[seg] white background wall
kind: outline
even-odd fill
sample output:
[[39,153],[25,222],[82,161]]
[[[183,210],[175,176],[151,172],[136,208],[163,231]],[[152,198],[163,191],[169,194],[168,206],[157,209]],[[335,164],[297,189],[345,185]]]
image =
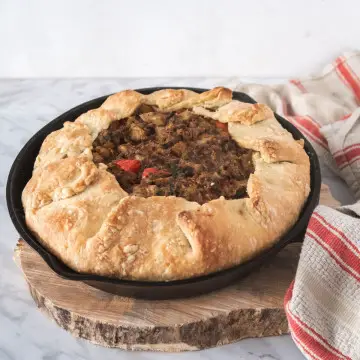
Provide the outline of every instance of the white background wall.
[[316,70],[344,50],[360,49],[360,0],[150,0],[4,0],[0,0],[0,77],[67,77],[162,76],[228,76],[277,77],[299,76]]

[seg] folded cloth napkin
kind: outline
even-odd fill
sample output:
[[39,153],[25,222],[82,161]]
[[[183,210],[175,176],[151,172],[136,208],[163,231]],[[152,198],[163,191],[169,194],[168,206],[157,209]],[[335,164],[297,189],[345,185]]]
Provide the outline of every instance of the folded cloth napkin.
[[[360,201],[352,205],[334,209],[320,205],[316,208],[309,223],[303,245],[295,279],[288,290],[284,302],[292,338],[306,358],[319,360],[332,359],[360,359]],[[288,83],[274,86],[256,85],[239,85],[236,89],[248,93],[259,102],[267,103],[275,111],[289,120],[310,140],[318,154],[321,162],[325,164],[346,182],[357,200],[360,200],[360,52],[351,52],[339,57],[317,76],[301,80],[292,80]]]

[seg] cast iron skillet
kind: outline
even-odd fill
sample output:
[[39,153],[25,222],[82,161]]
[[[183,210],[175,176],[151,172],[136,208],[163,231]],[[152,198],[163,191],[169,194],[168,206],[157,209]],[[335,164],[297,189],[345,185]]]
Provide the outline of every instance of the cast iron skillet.
[[[53,271],[63,278],[76,281],[81,281],[93,287],[118,295],[150,299],[162,299],[177,298],[193,296],[212,291],[226,286],[257,268],[291,242],[302,240],[305,231],[310,217],[319,200],[321,178],[318,158],[312,146],[292,124],[278,115],[276,117],[283,127],[293,134],[295,139],[304,139],[306,151],[310,159],[311,169],[311,192],[297,222],[274,246],[247,262],[231,268],[204,276],[183,280],[164,282],[151,282],[114,279],[96,275],[77,273],[69,268],[42,246],[26,225],[21,199],[22,190],[30,178],[32,173],[34,162],[43,141],[48,134],[61,128],[65,121],[73,121],[81,114],[91,109],[99,107],[106,99],[108,95],[84,103],[70,110],[53,120],[34,135],[21,150],[14,162],[8,177],[6,193],[8,210],[15,227],[21,236],[45,261]],[[253,99],[244,93],[234,92],[232,98],[249,103],[256,103]],[[149,94],[163,87],[138,89],[137,91],[144,94]],[[187,88],[199,93],[207,90],[198,88]]]

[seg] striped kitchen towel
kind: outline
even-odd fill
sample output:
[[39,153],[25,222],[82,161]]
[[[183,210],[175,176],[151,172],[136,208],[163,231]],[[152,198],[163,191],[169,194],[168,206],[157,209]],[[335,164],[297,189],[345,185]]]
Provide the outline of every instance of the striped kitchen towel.
[[266,103],[275,111],[297,126],[313,145],[322,161],[347,183],[358,202],[352,205],[341,207],[335,210],[325,206],[317,206],[308,225],[295,278],[287,292],[284,303],[292,338],[306,358],[321,360],[343,359],[360,360],[360,130],[360,52],[351,52],[339,57],[317,76],[299,80],[292,80],[288,83],[274,86],[254,85],[239,85],[237,89],[248,93],[258,101]]

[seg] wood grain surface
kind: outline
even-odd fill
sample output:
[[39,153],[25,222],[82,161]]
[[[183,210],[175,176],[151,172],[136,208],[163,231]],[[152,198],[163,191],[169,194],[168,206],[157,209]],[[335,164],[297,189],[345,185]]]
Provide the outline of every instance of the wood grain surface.
[[[62,279],[51,270],[37,253],[20,239],[15,250],[15,260],[22,270],[33,298],[39,309],[53,319],[57,324],[77,337],[87,339],[96,344],[111,347],[116,347],[129,350],[178,351],[197,350],[234,342],[244,338],[280,335],[288,332],[287,320],[283,308],[283,300],[285,292],[295,275],[301,244],[292,244],[283,249],[277,256],[257,271],[227,288],[205,295],[188,299],[153,301],[132,299],[109,294],[80,283]],[[332,197],[327,187],[323,185],[321,193],[320,203],[332,206],[338,205],[337,201]]]

